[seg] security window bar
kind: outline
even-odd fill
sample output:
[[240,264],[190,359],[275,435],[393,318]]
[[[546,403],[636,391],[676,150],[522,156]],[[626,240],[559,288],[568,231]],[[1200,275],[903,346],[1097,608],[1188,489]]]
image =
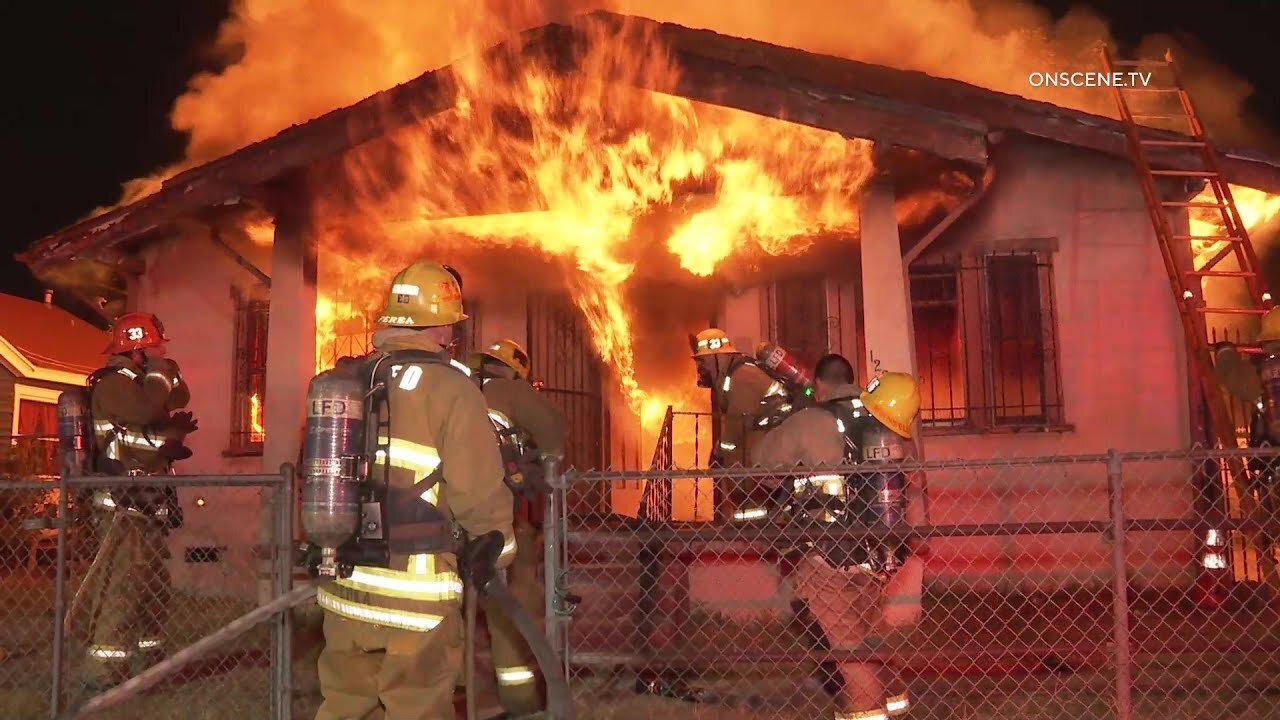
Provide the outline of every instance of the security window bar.
[[234,331],[235,335],[230,450],[242,454],[260,454],[265,439],[264,412],[266,397],[266,367],[269,309],[269,301],[247,298],[236,295],[234,299],[236,305]]
[[1046,429],[1064,426],[1060,372],[1057,360],[1056,315],[1053,302],[1052,266],[1044,252],[1013,252],[951,258],[910,269],[914,328],[922,396],[921,422],[932,432]]

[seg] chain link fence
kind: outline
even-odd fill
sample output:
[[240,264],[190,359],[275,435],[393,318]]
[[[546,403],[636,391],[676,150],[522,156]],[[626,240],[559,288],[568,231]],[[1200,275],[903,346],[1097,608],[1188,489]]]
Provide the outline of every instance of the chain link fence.
[[[886,526],[840,515],[840,503],[812,502],[867,482],[866,466],[837,467],[790,475],[743,469],[568,473],[547,514],[548,631],[564,660],[581,718],[910,718],[1039,720],[1233,718],[1248,720],[1280,717],[1280,623],[1276,610],[1273,537],[1280,529],[1271,492],[1275,451],[1252,454],[1196,451],[886,464],[906,474],[911,507],[905,521]],[[696,520],[692,507],[713,504],[730,489],[741,498],[734,521]],[[598,510],[571,501],[582,494],[607,498]],[[647,511],[655,494],[665,518]]]
[[[785,474],[748,469],[568,472],[548,504],[543,540],[548,634],[565,665],[580,718],[937,718],[1130,719],[1280,717],[1280,629],[1275,582],[1273,471],[1278,451],[1115,453],[1084,456],[883,464],[906,475],[909,509],[903,521],[879,526],[842,515],[844,503],[825,502],[870,477],[864,465]],[[284,718],[314,714],[314,647],[292,662],[298,639],[315,628],[295,628],[281,606],[232,624],[257,604],[264,567],[275,595],[290,592],[293,483],[288,474],[146,478],[152,494],[126,501],[139,478],[83,478],[0,482],[0,609],[0,718],[57,718],[109,684],[154,676],[159,681],[94,714],[94,718]],[[104,508],[100,498],[151,509],[176,495],[182,526],[167,529],[156,513]],[[193,641],[238,625],[252,629],[213,648]],[[735,496],[734,521],[709,513],[729,491]],[[266,547],[253,535],[261,513],[270,512],[272,536]]]
[[[259,575],[268,567],[274,589],[286,590],[290,572],[291,518],[275,512],[268,546],[256,545],[259,513],[281,504],[260,502],[260,496],[283,499],[292,491],[291,472],[271,475],[104,477],[0,481],[0,613],[0,717],[10,720],[55,718],[167,659],[255,607]],[[184,664],[155,685],[117,705],[94,713],[93,717],[220,720],[279,717],[289,679],[271,668],[287,666],[286,613],[273,622],[262,624]]]

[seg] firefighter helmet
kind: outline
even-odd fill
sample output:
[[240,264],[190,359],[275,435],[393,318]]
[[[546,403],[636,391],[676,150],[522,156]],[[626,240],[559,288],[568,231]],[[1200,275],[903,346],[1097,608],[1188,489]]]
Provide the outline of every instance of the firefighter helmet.
[[108,355],[121,354],[147,348],[158,347],[169,340],[160,321],[154,314],[142,312],[131,312],[120,316],[113,323],[111,329],[111,342],[103,352]]
[[1257,342],[1268,342],[1280,340],[1280,305],[1267,311],[1261,318],[1261,328],[1257,338]]
[[913,377],[907,373],[886,372],[871,381],[859,398],[872,415],[887,427],[904,438],[910,438],[912,433],[912,424],[921,404],[921,400],[918,387]]
[[691,348],[693,352],[693,358],[721,354],[734,354],[739,353],[725,332],[716,328],[709,328],[691,338]]
[[528,354],[518,343],[511,339],[505,338],[493,343],[481,351],[482,355],[498,361],[512,368],[515,372],[517,378],[527,378],[530,370],[530,360]]
[[389,290],[385,307],[376,322],[380,324],[404,327],[435,327],[451,325],[467,319],[463,306],[461,277],[451,266],[431,261],[418,261],[401,270],[395,277]]

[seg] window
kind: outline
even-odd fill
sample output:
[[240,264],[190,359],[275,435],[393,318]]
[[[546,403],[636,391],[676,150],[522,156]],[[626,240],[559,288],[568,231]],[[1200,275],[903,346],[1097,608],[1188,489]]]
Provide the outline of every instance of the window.
[[266,365],[268,334],[269,301],[242,297],[235,295],[235,333],[230,450],[237,453],[260,454],[264,440],[263,410],[266,399]]
[[1056,346],[1056,323],[1052,295],[1052,267],[1045,252],[1017,252],[957,257],[910,268],[913,320],[922,396],[921,421],[927,429],[993,430],[1061,427],[1064,423]]
[[10,455],[19,462],[21,474],[30,474],[39,477],[52,477],[58,475],[57,410],[57,400],[61,391],[56,389],[14,384],[15,405],[13,419]]
[[[783,279],[776,282],[769,288],[767,300],[768,336],[795,356],[805,368],[811,371],[822,356],[828,352],[829,340],[828,299],[825,279],[819,275]],[[742,352],[753,356],[755,348],[737,348]]]

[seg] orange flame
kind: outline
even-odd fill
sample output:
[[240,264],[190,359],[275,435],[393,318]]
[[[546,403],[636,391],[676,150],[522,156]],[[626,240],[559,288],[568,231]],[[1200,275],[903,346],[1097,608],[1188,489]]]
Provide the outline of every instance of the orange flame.
[[[654,428],[672,400],[640,386],[636,378],[631,309],[626,296],[640,259],[655,248],[669,253],[690,276],[708,276],[730,256],[749,254],[779,255],[804,251],[816,235],[856,230],[856,193],[873,171],[869,142],[631,88],[635,85],[674,87],[679,72],[655,39],[634,32],[622,38],[593,27],[576,75],[560,78],[547,65],[515,55],[492,59],[474,55],[455,65],[460,86],[453,111],[351,152],[345,159],[348,190],[317,204],[317,224],[326,223],[325,277],[340,277],[342,288],[327,288],[317,308],[318,335],[325,347],[333,344],[335,320],[371,312],[338,298],[382,299],[390,267],[413,260],[427,247],[438,256],[480,248],[530,248],[556,264],[567,261],[566,283],[586,319],[594,347],[644,428]],[[647,220],[665,212],[669,227]]]
[[[1230,185],[1229,189],[1246,232],[1250,232],[1273,219],[1280,211],[1280,195],[1272,195],[1250,187]],[[1190,214],[1189,226],[1191,236],[1218,236],[1226,234],[1226,225],[1219,210],[1212,208],[1193,208]],[[1204,263],[1224,248],[1228,240],[1192,240],[1191,245],[1196,270],[1202,268]],[[1217,199],[1211,187],[1207,187],[1191,201],[1198,203],[1217,203]]]
[[265,438],[265,433],[262,414],[262,404],[259,394],[255,393],[250,396],[249,401],[249,415],[250,427],[249,442],[254,443],[263,443]]

